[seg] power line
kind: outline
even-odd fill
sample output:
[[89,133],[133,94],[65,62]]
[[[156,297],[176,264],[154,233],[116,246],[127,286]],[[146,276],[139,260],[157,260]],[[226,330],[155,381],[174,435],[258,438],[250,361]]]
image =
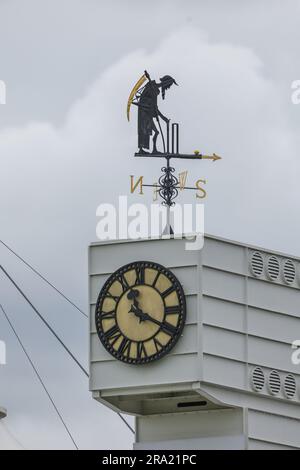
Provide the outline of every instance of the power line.
[[22,290],[12,278],[4,268],[1,264],[0,268],[7,277],[26,301],[31,307],[38,316],[51,332],[56,338],[62,346],[75,362],[86,376],[89,377],[89,375],[85,368],[83,366],[65,344],[62,339],[61,339],[50,325],[44,318],[37,309],[32,303]]
[[88,319],[88,315],[81,309],[70,299],[61,291],[56,287],[47,279],[36,269],[28,262],[21,256],[17,253],[9,246],[3,241],[0,238],[0,243],[5,247],[20,260],[37,275],[45,282],[51,287],[68,302],[74,307],[83,315]]
[[17,339],[17,340],[21,347],[28,360],[34,371],[38,379],[54,408],[60,420],[77,450],[78,450],[78,447],[67,425],[57,407],[53,399],[48,391],[46,386],[41,377],[38,371],[30,357],[30,356],[21,340],[14,327],[8,315],[1,304],[0,303],[0,307],[5,317]]
[[7,426],[5,422],[2,423],[5,428],[7,433],[9,434],[13,441],[14,441],[19,445],[22,450],[26,450],[22,443],[19,440],[12,432]]
[[[26,301],[46,326],[59,342],[85,375],[89,378],[89,374],[83,366],[77,359],[54,330],[50,325],[44,318],[37,309],[32,303],[22,290],[4,268],[1,264],[0,268],[2,271]],[[134,430],[129,424],[125,418],[118,412],[117,414],[124,423],[133,434],[135,434]]]
[[117,412],[117,414],[127,427],[135,436],[135,432],[134,430],[122,415],[121,413]]

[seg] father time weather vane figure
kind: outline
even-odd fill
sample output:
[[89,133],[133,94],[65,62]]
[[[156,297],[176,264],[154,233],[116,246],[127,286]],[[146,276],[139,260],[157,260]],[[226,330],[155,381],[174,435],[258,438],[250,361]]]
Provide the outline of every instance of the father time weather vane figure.
[[[173,84],[178,85],[175,80],[175,79],[168,75],[163,76],[158,84],[155,80],[151,80],[147,70],[144,74],[133,89],[128,101],[127,113],[128,121],[129,119],[130,107],[132,103],[138,107],[138,144],[139,150],[136,155],[141,155],[150,153],[145,150],[150,148],[150,137],[153,133],[152,143],[153,141],[153,154],[158,154],[157,145],[157,138],[159,134],[161,134],[164,153],[169,149],[166,148],[164,135],[160,123],[160,118],[167,124],[167,147],[168,143],[169,124],[170,120],[162,114],[158,107],[158,96],[161,94],[163,101],[165,98],[165,93]],[[145,86],[141,87],[147,78],[148,82]]]
[[[150,78],[149,74],[146,70],[133,88],[129,96],[127,104],[127,119],[130,120],[130,112],[132,103],[138,107],[138,150],[135,154],[136,157],[157,157],[166,159],[166,165],[162,169],[163,173],[156,184],[153,185],[141,183],[141,187],[154,187],[164,201],[161,203],[169,207],[175,204],[174,200],[178,195],[178,190],[186,189],[197,190],[197,187],[182,187],[178,179],[174,174],[175,168],[170,166],[170,159],[188,159],[192,160],[207,159],[214,161],[222,159],[217,155],[203,155],[196,149],[193,154],[179,153],[179,124],[175,122],[171,124],[171,140],[170,137],[170,120],[159,110],[158,103],[159,94],[164,100],[166,91],[173,85],[178,85],[175,80],[169,75],[164,75],[158,83],[154,80]],[[158,150],[157,145],[157,141],[159,134],[162,141],[162,151]],[[160,118],[165,124],[166,130],[163,132]],[[152,135],[152,151],[150,151],[150,138]]]

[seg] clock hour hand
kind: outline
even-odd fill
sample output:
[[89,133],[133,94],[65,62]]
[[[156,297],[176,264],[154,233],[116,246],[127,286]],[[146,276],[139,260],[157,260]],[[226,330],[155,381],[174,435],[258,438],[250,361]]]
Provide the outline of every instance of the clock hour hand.
[[132,289],[128,292],[127,297],[130,300],[136,301],[136,299],[139,295],[140,293],[138,289]]
[[138,319],[139,317],[139,322],[143,321],[143,318],[144,314],[142,310],[137,306],[135,305],[131,305],[131,307],[129,311],[130,313],[134,313],[134,314]]
[[136,289],[132,289],[127,295],[127,299],[133,300],[133,304],[132,304],[130,309],[129,312],[134,313],[137,318],[138,318],[140,323],[143,321],[150,321],[160,327],[162,327],[163,323],[159,321],[152,317],[147,313],[142,310],[139,306],[137,299],[139,295],[139,291]]
[[128,292],[127,297],[129,300],[133,300],[133,304],[132,304],[130,309],[129,312],[134,313],[137,318],[139,318],[139,322],[142,322],[143,320],[144,313],[140,307],[137,299],[140,293],[137,289],[133,289]]

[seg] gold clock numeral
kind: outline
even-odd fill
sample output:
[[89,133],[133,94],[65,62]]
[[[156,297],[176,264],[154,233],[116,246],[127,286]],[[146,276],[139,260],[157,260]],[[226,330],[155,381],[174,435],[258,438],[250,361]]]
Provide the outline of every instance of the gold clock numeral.
[[116,350],[119,348],[117,347],[119,343],[119,341],[122,336],[122,334],[120,332],[116,334],[115,337],[114,336],[111,342],[110,340],[110,345]]
[[162,291],[161,295],[164,299],[168,296],[177,289],[176,288],[173,284],[170,287],[163,292]]
[[101,318],[102,320],[115,319],[116,314],[115,310],[112,310],[108,312],[102,312],[101,314]]
[[180,312],[180,306],[178,305],[174,306],[167,306],[165,309],[165,313],[166,315],[173,314],[179,314]]
[[130,353],[130,358],[135,359],[136,359],[137,355],[137,343],[135,342],[131,342]]
[[109,329],[109,330],[105,332],[105,336],[110,340],[114,340],[117,336],[120,337],[121,335],[117,324],[114,325],[114,326]]
[[145,347],[144,342],[138,342],[137,345],[137,358],[140,359],[147,356],[146,348]]
[[131,342],[128,338],[124,337],[123,338],[118,348],[118,353],[128,357],[130,356]]
[[155,287],[159,277],[161,273],[158,271],[152,284],[153,287]]
[[156,351],[157,352],[161,351],[163,348],[163,346],[157,338],[155,338],[153,339],[154,343],[154,344]]
[[119,299],[119,296],[111,294],[109,291],[106,293],[106,298],[114,300],[116,303]]
[[124,275],[121,275],[117,277],[117,279],[121,285],[123,292],[124,292],[129,289],[130,286],[129,285]]
[[165,321],[166,322],[162,323],[161,328],[162,331],[170,336],[172,336],[177,333],[177,328],[169,323]]
[[139,266],[135,269],[136,273],[136,285],[141,285],[145,283],[145,270],[144,266]]

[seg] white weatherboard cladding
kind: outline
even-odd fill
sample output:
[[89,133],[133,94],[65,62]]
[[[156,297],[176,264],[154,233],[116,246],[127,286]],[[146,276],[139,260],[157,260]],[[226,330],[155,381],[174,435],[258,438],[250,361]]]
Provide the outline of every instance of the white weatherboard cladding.
[[274,414],[264,413],[253,410],[249,410],[248,415],[248,434],[250,439],[253,439],[266,442],[272,442],[273,444],[277,444],[289,446],[297,448],[300,447],[300,421],[292,418],[280,416]]
[[[300,430],[295,436],[294,429],[300,429],[300,366],[291,362],[291,342],[300,338],[300,259],[291,256],[241,244],[206,235],[203,251],[185,251],[185,240],[165,239],[92,244],[89,251],[90,297],[90,386],[95,398],[117,409],[140,415],[169,414],[175,412],[176,417],[181,410],[176,410],[176,393],[179,399],[207,400],[209,407],[235,406],[248,411],[247,419],[243,417],[243,426],[248,448],[300,448]],[[171,269],[183,285],[187,302],[187,320],[182,337],[169,355],[155,363],[140,367],[123,364],[112,358],[103,348],[97,337],[94,321],[95,304],[100,290],[108,276],[121,266],[136,260],[148,260],[157,262]],[[252,387],[252,372],[258,366],[263,372],[266,381],[259,392]],[[268,384],[268,379],[272,370],[279,374],[280,386],[274,395]],[[259,276],[254,273],[251,265],[254,252],[260,261],[260,271]],[[278,276],[270,276],[270,257],[274,257],[272,266],[279,267]],[[275,432],[272,427],[287,428],[287,433]],[[286,392],[285,383],[292,387],[292,393]],[[144,418],[137,418],[142,427]],[[286,261],[289,269],[287,282]],[[153,442],[158,441],[153,434]]]
[[[197,304],[199,293],[198,270],[200,253],[196,251],[188,251],[184,249],[185,240],[170,240],[129,242],[100,245],[94,245],[90,246],[89,261],[90,282],[89,287],[91,311],[90,345],[91,375],[90,384],[91,390],[103,390],[111,388],[166,384],[172,383],[191,382],[195,377],[199,377],[198,343],[197,336],[198,323],[197,316]],[[95,329],[94,314],[95,305],[99,292],[109,275],[113,273],[116,269],[123,265],[136,260],[144,260],[157,262],[171,269],[183,286],[187,299],[187,303],[189,307],[186,324],[182,336],[177,344],[167,357],[163,360],[147,365],[148,367],[127,365],[116,360],[105,350],[99,340]]]
[[137,434],[136,439],[135,449],[157,449],[161,448],[166,449],[241,449],[245,449],[245,440],[243,434],[243,411],[230,409],[226,410],[186,413],[181,415],[175,414],[162,416],[144,417],[138,419],[136,429]]

